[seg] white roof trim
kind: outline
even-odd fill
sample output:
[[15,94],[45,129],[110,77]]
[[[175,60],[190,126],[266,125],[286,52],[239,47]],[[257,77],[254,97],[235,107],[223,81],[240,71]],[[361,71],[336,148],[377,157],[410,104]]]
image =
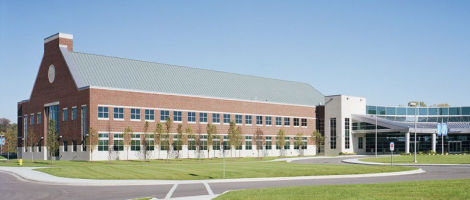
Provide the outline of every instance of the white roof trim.
[[62,33],[58,32],[60,33],[55,34],[44,39],[44,43],[47,43],[56,39],[59,38],[72,39],[73,41],[73,36],[72,34]]
[[44,107],[56,105],[59,105],[60,102],[58,101],[54,102],[52,102],[50,103],[44,104]]

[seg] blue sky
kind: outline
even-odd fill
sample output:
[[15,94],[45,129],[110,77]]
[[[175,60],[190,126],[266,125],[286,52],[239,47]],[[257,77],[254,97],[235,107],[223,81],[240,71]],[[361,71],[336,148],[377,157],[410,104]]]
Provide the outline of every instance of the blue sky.
[[0,1],[0,116],[16,121],[16,102],[29,98],[43,52],[43,38],[58,32],[74,34],[74,51],[85,52],[181,65],[304,82],[309,83],[326,95],[343,94],[366,97],[369,104],[392,105],[406,104],[410,100],[423,100],[428,104],[447,103],[454,105],[470,105],[470,1],[425,1],[221,1],[82,1],[78,2],[56,1]]

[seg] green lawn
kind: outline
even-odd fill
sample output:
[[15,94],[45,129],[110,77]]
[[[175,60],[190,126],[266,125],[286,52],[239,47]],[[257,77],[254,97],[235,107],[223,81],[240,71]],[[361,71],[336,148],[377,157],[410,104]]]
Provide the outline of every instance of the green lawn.
[[411,199],[470,199],[470,179],[464,179],[460,180],[425,181],[378,184],[361,184],[339,185],[309,186],[291,187],[275,188],[242,190],[229,192],[216,198],[216,200],[235,199],[240,199],[247,200],[252,199],[261,200],[265,199],[268,200],[277,199],[281,200],[290,199],[351,199],[390,199],[394,200]]
[[[418,163],[425,164],[470,164],[470,155],[417,155],[417,159]],[[393,158],[393,162],[396,163],[413,163],[414,159],[414,155],[408,155],[404,156],[394,156]],[[390,163],[390,159],[389,155],[384,157],[361,159],[363,161],[373,162]]]
[[[32,166],[51,167],[51,168],[36,169],[56,176],[89,179],[147,179],[182,180],[217,179],[222,178],[222,159],[182,159],[180,160],[122,161],[97,161],[93,162],[81,161],[55,161],[53,165],[49,165],[49,161],[38,161],[32,164],[30,160],[25,160],[24,166]],[[299,176],[322,175],[354,174],[373,173],[401,171],[416,169],[411,167],[368,166],[364,165],[318,164],[318,165],[281,162],[265,162],[276,158],[265,158],[262,160],[255,158],[228,158],[226,161],[226,178],[276,177]],[[0,165],[9,166],[17,166],[16,162],[0,162]]]

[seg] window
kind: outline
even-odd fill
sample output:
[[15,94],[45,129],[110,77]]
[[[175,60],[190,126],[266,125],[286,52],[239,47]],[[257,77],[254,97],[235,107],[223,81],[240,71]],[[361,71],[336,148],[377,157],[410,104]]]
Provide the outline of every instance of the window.
[[303,127],[307,127],[307,119],[303,118],[302,120],[301,118],[301,126]]
[[123,134],[115,133],[113,138],[113,150],[116,151],[123,151],[124,147],[123,138]]
[[336,149],[336,118],[330,118],[330,149]]
[[124,118],[124,108],[114,108],[114,119],[116,119],[123,120]]
[[160,149],[163,150],[168,150],[169,148],[169,139],[168,135],[165,134],[161,136],[160,145]]
[[173,140],[172,147],[173,145],[173,150],[177,151],[178,150],[182,150],[182,138],[178,138],[180,137],[177,135],[173,135]]
[[68,116],[69,118],[68,113],[68,109],[66,108],[64,109],[63,110],[63,121],[68,121]]
[[163,121],[167,121],[165,120],[169,119],[170,115],[169,117],[169,111],[167,110],[161,110],[160,113],[160,120]]
[[195,136],[193,135],[189,135],[188,138],[188,150],[196,150],[196,143]]
[[174,111],[173,114],[173,120],[176,122],[181,122],[182,120],[182,112],[180,111]]
[[207,135],[201,135],[200,138],[200,145],[199,150],[207,150],[208,148]]
[[272,137],[268,136],[266,136],[265,139],[265,149],[267,150],[271,150],[272,148]]
[[141,147],[140,146],[140,135],[138,134],[132,134],[131,143],[131,151],[140,151]]
[[285,137],[285,140],[284,149],[288,150],[289,148],[290,150],[290,138],[289,137]]
[[245,118],[245,125],[252,125],[252,116],[250,115],[246,115]]
[[76,141],[72,141],[72,151],[75,152],[77,151],[77,142]]
[[350,118],[345,118],[345,149],[349,149],[350,147]]
[[272,120],[271,122],[272,117],[270,116],[266,116],[265,122],[267,126],[271,126],[272,124]]
[[293,118],[293,126],[298,127],[300,125],[299,120],[299,118]]
[[68,150],[68,142],[66,141],[64,141],[64,152],[67,152]]
[[212,116],[212,123],[220,123],[220,114],[216,113],[213,113]]
[[263,117],[261,116],[256,116],[256,124],[258,125],[262,125],[263,123]]
[[[220,137],[216,135],[214,135],[212,141],[212,146],[213,150],[220,150]],[[225,140],[225,135],[224,138]],[[225,146],[225,143],[224,144]]]
[[72,120],[76,120],[77,118],[77,107],[72,107]]
[[39,113],[37,115],[37,124],[41,124],[42,122],[42,115],[43,114]]
[[308,144],[307,140],[308,142],[307,137],[302,137],[302,147],[300,148],[305,149],[307,149],[307,145]]
[[207,117],[207,113],[200,113],[199,116],[200,123],[207,123],[208,121]]
[[154,135],[152,134],[147,134],[143,137],[145,137],[145,147],[147,151],[153,151],[154,149]]
[[284,117],[284,126],[290,126],[290,118],[288,117]]
[[108,107],[104,107],[100,106],[98,108],[98,118],[101,119],[108,119]]
[[245,136],[245,150],[252,150],[252,136]]
[[276,126],[281,126],[282,124],[282,118],[280,117],[276,117]]
[[230,150],[231,148],[229,144],[228,137],[229,136],[223,136],[223,149],[226,150]]
[[301,145],[303,144],[299,144],[298,140],[299,142],[299,137],[294,137],[294,149],[298,150],[299,148],[300,150],[300,145]]
[[194,112],[188,112],[188,122],[196,122],[196,113]]
[[358,140],[358,147],[359,149],[363,149],[363,137],[359,137]]
[[235,115],[235,123],[238,124],[242,124],[242,115]]
[[34,118],[34,114],[29,115],[31,116],[30,119],[30,124],[33,125],[34,125],[35,121]]
[[108,133],[99,133],[98,136],[98,151],[108,151],[108,145],[109,137]]
[[150,121],[154,121],[155,117],[154,119],[154,110],[146,109],[145,112],[145,120]]
[[229,124],[230,122],[230,114],[223,114],[223,120],[224,124]]
[[131,109],[131,120],[139,120],[141,119],[140,114],[140,109],[133,109],[135,108]]

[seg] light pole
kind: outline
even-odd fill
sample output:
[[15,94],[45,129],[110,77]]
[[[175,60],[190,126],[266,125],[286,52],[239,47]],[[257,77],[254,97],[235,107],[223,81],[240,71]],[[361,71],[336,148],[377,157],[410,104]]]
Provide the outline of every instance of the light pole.
[[414,138],[414,163],[417,163],[417,122],[418,118],[417,116],[417,112],[419,108],[419,103],[416,107],[415,105],[415,120],[414,127],[415,131]]
[[376,121],[375,126],[375,157],[379,156],[378,155],[377,151],[378,152],[377,148],[378,150],[377,144],[378,146],[377,142],[378,144],[377,140],[379,139],[377,139],[378,135],[378,127],[377,122],[378,124],[378,117],[377,108],[376,106],[376,110],[375,121]]

